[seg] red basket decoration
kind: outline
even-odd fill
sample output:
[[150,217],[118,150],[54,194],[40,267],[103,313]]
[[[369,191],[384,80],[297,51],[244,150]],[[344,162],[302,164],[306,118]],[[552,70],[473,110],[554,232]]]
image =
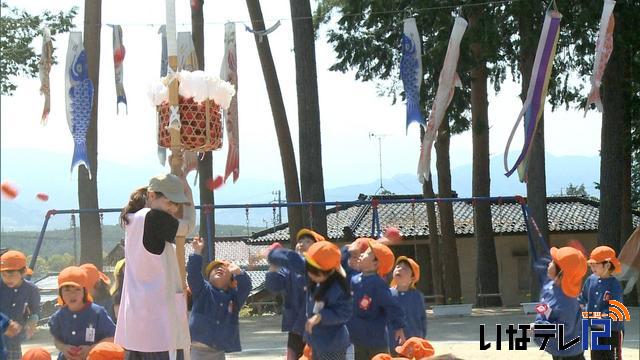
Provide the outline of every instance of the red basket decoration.
[[[220,106],[212,100],[207,100],[200,103],[195,102],[192,98],[184,98],[180,95],[179,100],[179,111],[181,123],[180,135],[183,148],[187,150],[203,152],[221,149],[223,136]],[[171,144],[171,137],[167,127],[169,125],[170,109],[169,103],[165,102],[156,107],[159,118],[158,145],[163,147],[170,148]]]

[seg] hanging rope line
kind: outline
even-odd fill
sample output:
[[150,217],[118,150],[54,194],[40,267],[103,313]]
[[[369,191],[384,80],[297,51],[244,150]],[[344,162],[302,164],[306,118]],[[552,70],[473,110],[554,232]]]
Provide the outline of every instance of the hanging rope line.
[[[460,11],[464,8],[490,5],[514,3],[523,0],[495,0],[469,4],[463,3],[430,7],[412,8],[397,10],[391,10],[368,12],[348,13],[339,15],[342,17],[350,17],[378,15],[419,13],[437,10],[445,10],[447,9]],[[264,19],[263,22],[293,21],[313,19],[313,17],[306,16],[304,17],[281,17]],[[203,22],[202,25],[224,25],[228,23],[243,24],[251,24],[251,20],[228,20],[226,21],[217,21]],[[118,25],[125,26],[159,26],[165,23],[126,23],[118,23]],[[83,23],[80,25],[95,26],[108,26],[106,22],[102,24]],[[176,26],[191,26],[191,23],[177,23]],[[116,24],[116,22],[110,21],[108,24]]]

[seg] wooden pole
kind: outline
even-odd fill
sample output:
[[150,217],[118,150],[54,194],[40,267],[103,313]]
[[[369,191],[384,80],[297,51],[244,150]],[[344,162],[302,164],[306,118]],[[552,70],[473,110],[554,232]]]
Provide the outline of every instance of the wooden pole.
[[[169,69],[168,73],[171,80],[168,85],[170,110],[169,132],[171,137],[171,148],[172,154],[170,161],[171,173],[182,178],[183,176],[182,166],[183,162],[183,151],[180,136],[179,99],[178,92],[179,82],[175,74],[178,65],[177,54],[176,24],[175,17],[175,0],[166,0],[166,18],[168,61]],[[181,280],[184,284],[186,280],[185,255],[185,236],[176,236],[175,242],[176,248],[176,255],[180,273]]]

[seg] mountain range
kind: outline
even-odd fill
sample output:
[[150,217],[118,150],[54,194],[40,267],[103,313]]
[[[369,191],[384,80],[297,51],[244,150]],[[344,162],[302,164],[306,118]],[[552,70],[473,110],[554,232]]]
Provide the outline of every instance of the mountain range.
[[[17,230],[35,230],[41,228],[45,213],[50,209],[68,209],[77,208],[77,169],[71,177],[68,170],[70,159],[68,155],[56,153],[44,153],[32,150],[12,149],[2,149],[0,167],[3,181],[9,180],[19,188],[19,196],[13,200],[2,199],[0,204],[2,229],[6,231]],[[102,160],[99,164],[98,182],[99,202],[103,208],[121,208],[135,185],[145,185],[149,177],[160,172],[159,165],[153,164],[137,166],[130,166]],[[549,195],[560,194],[569,183],[576,185],[584,184],[590,195],[599,196],[593,185],[599,178],[599,157],[557,156],[546,154],[547,191]],[[268,203],[274,201],[273,190],[281,190],[284,201],[284,182],[245,178],[241,177],[236,184],[227,184],[215,192],[215,199],[217,204],[235,204]],[[216,223],[223,224],[246,225],[248,218],[250,226],[272,226],[275,212],[270,208],[250,209],[248,213],[243,209],[216,210]],[[493,196],[503,195],[526,194],[526,186],[518,182],[516,174],[511,178],[506,178],[501,165],[502,155],[491,157],[491,192]],[[326,201],[342,201],[355,200],[360,193],[373,194],[380,188],[380,180],[367,183],[356,183],[325,189]],[[421,194],[421,186],[414,174],[397,174],[382,179],[383,188],[397,194]],[[471,196],[471,164],[452,168],[452,187],[460,197]],[[57,215],[52,218],[49,225],[51,229],[69,228],[71,221],[70,215]],[[117,224],[117,213],[104,215],[103,223],[108,224]],[[42,191],[50,196],[48,202],[39,201],[34,195]],[[198,188],[194,186],[194,198],[198,198]],[[357,173],[357,165],[350,170]],[[283,211],[283,222],[287,211]]]

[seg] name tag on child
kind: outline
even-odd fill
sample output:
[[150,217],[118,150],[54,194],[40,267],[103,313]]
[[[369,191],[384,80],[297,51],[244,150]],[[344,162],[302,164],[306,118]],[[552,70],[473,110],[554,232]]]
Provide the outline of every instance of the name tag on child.
[[95,342],[95,327],[94,329],[91,325],[90,327],[86,328],[85,337],[85,341],[90,342]]

